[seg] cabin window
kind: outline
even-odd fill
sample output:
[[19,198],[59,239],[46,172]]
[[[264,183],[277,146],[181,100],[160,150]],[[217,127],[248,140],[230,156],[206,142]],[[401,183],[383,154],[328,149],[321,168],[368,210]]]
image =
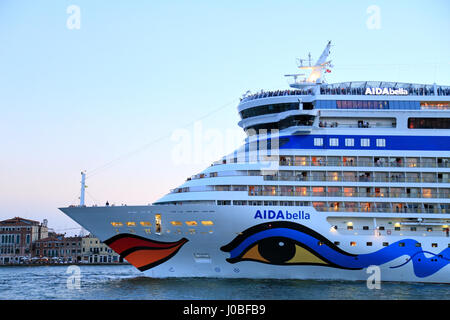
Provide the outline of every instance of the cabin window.
[[323,138],[314,138],[314,146],[323,146]]
[[124,225],[120,222],[111,222],[111,225],[115,227],[120,227]]
[[155,233],[157,234],[161,234],[161,216],[160,214],[156,214],[155,217]]
[[354,139],[352,138],[346,138],[345,141],[345,146],[349,147],[353,147],[354,145]]
[[376,146],[379,147],[386,147],[386,140],[384,139],[376,139]]
[[360,142],[361,147],[370,147],[370,139],[366,138],[362,138]]
[[329,145],[332,146],[339,146],[339,139],[337,138],[330,138],[329,141]]

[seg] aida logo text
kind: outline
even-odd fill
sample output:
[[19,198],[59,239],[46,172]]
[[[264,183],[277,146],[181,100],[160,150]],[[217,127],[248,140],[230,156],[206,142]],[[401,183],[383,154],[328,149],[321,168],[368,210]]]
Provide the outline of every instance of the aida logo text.
[[402,88],[396,89],[395,90],[391,88],[367,88],[365,92],[366,95],[408,95],[408,91]]
[[310,214],[305,212],[301,210],[297,212],[290,212],[287,210],[285,211],[281,210],[277,211],[271,210],[257,210],[255,214],[254,219],[274,219],[279,220],[277,219],[298,220],[309,220],[310,218]]

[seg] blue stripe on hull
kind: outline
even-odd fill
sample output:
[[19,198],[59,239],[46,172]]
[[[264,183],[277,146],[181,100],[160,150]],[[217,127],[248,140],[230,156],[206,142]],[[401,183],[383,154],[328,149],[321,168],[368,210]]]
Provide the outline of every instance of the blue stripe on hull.
[[[303,136],[286,136],[280,138],[280,149],[337,149],[360,150],[414,150],[437,151],[450,151],[450,136],[381,136],[345,135],[307,135]],[[329,138],[339,138],[339,146],[329,146]],[[323,138],[323,146],[314,146],[314,138]],[[385,147],[377,147],[376,139],[385,139],[386,142]],[[366,147],[361,147],[361,139],[370,139],[370,146]],[[345,146],[345,139],[354,138],[354,146]],[[283,144],[281,140],[288,137],[289,141]]]

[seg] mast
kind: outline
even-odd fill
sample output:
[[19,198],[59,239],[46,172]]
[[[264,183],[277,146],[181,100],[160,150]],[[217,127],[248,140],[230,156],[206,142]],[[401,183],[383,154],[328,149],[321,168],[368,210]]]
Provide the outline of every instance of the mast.
[[82,172],[81,173],[81,184],[80,201],[80,206],[85,206],[85,187],[86,189],[85,182],[86,172],[84,171]]
[[316,63],[313,65],[311,65],[311,56],[309,53],[308,58],[309,66],[304,66],[303,63],[306,59],[299,59],[299,64],[298,68],[302,70],[309,70],[309,75],[301,74],[289,74],[284,77],[293,77],[288,81],[290,86],[294,88],[302,88],[313,87],[323,83],[323,76],[324,72],[331,72],[331,61],[327,61],[328,56],[330,55],[331,41],[329,41],[326,46]]

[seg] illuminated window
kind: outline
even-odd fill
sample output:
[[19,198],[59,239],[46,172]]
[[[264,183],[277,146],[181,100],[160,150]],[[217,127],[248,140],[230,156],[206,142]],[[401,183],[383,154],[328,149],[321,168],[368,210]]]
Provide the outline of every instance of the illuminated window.
[[197,224],[197,222],[195,221],[186,221],[186,223],[185,221],[186,225],[191,226],[196,226]]
[[350,246],[356,246],[356,242],[352,241],[351,243],[350,241]]
[[161,215],[159,214],[155,214],[155,233],[157,234],[161,234]]
[[324,196],[324,188],[322,187],[312,187],[312,191],[314,196]]
[[383,242],[383,246],[389,246],[389,243],[387,242]]
[[323,202],[313,202],[313,206],[315,210],[320,211],[325,211],[325,203]]
[[136,223],[134,222],[126,222],[127,226],[130,227],[135,227],[136,225]]
[[170,223],[175,226],[180,226],[183,224],[179,221],[171,221]]
[[344,194],[344,196],[347,197],[352,197],[354,195],[355,189],[354,187],[345,187],[343,188]]
[[307,157],[301,156],[295,156],[295,164],[301,166],[306,166],[307,162]]
[[307,194],[307,187],[295,187],[295,192],[297,196],[306,196]]
[[142,226],[147,227],[151,226],[151,223],[146,221],[141,221],[140,224]]
[[111,225],[115,227],[120,227],[124,225],[120,222],[111,222]]
[[331,181],[338,181],[339,179],[339,173],[337,172],[329,172],[328,174],[330,178]]
[[421,109],[432,109],[443,110],[450,109],[450,104],[447,100],[447,102],[432,102],[428,101],[426,102],[422,102],[420,103]]
[[320,241],[318,243],[319,247],[320,246],[324,245],[324,242]]
[[428,227],[427,230],[427,232],[432,232],[433,231],[432,227]]
[[214,225],[215,224],[211,221],[201,221],[202,224],[206,226],[210,225]]
[[145,230],[144,228],[144,232],[147,234],[151,234],[151,229],[150,228],[146,228]]
[[422,191],[422,196],[425,198],[431,198],[432,196],[432,190],[427,188],[423,188]]
[[188,232],[189,230],[189,234],[195,234],[196,233],[195,229],[189,229]]
[[432,243],[432,247],[434,248],[438,247],[438,244],[436,243]]
[[[334,211],[339,211],[340,204],[338,203],[340,202],[334,202],[330,203],[331,210]],[[337,226],[335,226],[335,229],[337,229]]]

